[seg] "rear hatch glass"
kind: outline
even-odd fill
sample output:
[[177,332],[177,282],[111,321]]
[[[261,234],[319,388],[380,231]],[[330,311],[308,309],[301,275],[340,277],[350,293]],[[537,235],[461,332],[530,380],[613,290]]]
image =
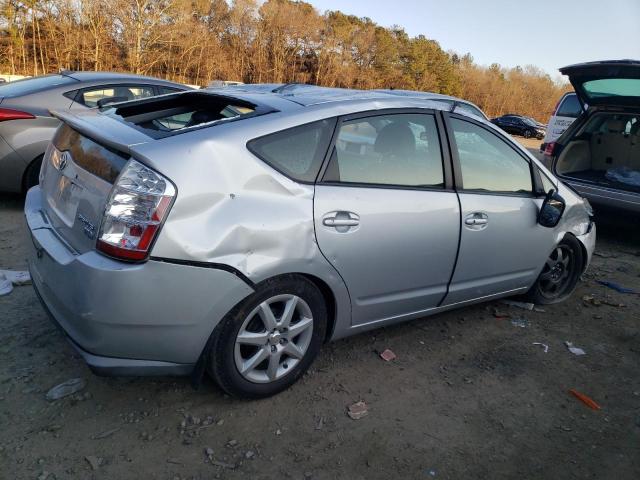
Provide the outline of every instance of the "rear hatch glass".
[[72,249],[80,253],[93,249],[107,199],[117,176],[128,161],[128,155],[113,149],[108,148],[85,136],[64,123],[58,130],[44,157],[40,185],[43,191],[45,212],[53,227]]
[[150,99],[131,102],[105,107],[101,110],[104,114],[114,117],[153,138],[162,138],[195,129],[263,114],[274,110],[265,106],[260,106],[237,98],[202,92],[186,92]]
[[632,60],[620,60],[616,61],[589,62],[561,68],[560,72],[568,76],[581,102],[593,106],[640,106],[640,61]]

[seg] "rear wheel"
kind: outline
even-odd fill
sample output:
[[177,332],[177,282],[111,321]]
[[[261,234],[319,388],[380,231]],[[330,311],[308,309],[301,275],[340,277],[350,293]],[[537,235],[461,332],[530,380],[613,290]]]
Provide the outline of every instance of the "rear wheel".
[[24,174],[23,179],[23,192],[25,193],[32,187],[39,183],[39,175],[42,163],[43,157],[42,155],[32,161],[27,168]]
[[528,301],[539,304],[551,304],[560,302],[568,298],[575,289],[581,273],[583,264],[583,252],[578,240],[571,235],[567,235],[563,239],[550,254],[535,284],[525,296]]
[[213,332],[209,351],[208,370],[220,387],[230,394],[247,398],[260,398],[275,394],[289,387],[305,372],[317,355],[325,335],[327,320],[327,312],[322,293],[308,280],[301,276],[289,275],[263,282],[257,286],[256,291],[228,314]]

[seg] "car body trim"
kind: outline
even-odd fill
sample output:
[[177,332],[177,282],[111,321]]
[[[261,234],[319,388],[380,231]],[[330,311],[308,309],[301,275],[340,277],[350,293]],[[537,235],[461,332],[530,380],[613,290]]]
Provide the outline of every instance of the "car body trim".
[[207,268],[221,270],[231,273],[235,275],[253,289],[255,289],[256,284],[249,278],[239,270],[229,265],[219,263],[200,261],[173,259],[168,258],[151,256],[148,260],[160,262],[200,268]]

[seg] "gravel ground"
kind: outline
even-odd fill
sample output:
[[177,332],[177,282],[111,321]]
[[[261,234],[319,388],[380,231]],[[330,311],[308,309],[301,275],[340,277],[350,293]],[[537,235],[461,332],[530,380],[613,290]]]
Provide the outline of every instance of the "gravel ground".
[[[570,300],[538,311],[526,311],[495,302],[467,308],[360,335],[325,346],[312,369],[296,386],[273,398],[249,402],[228,398],[209,381],[196,391],[185,378],[102,378],[93,375],[47,318],[30,286],[18,287],[0,303],[0,479],[148,479],[273,479],[359,479],[382,478],[440,479],[554,478],[640,479],[640,374],[639,295],[620,294],[595,282],[608,279],[640,291],[640,221],[600,213],[596,257]],[[24,269],[30,245],[22,214],[22,198],[0,196],[0,268]],[[44,398],[50,388],[72,378],[83,378],[87,384],[79,393],[54,401]],[[362,399],[368,406],[368,416],[354,421],[347,414],[348,406]],[[603,409],[594,411],[567,392],[574,388],[595,400]],[[568,340],[586,351],[585,356],[572,355],[562,343]],[[385,363],[377,354],[389,347],[398,359]],[[548,353],[533,341],[547,344]]]

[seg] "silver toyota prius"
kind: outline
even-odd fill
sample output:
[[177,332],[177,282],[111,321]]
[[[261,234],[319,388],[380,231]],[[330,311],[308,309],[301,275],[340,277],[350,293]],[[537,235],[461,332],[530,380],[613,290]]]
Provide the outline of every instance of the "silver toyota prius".
[[554,177],[543,165],[496,127],[476,116],[453,112],[440,102],[385,93],[300,86],[261,92],[195,91],[127,102],[81,113],[64,111],[52,112],[62,123],[46,152],[38,185],[29,190],[24,211],[35,247],[30,266],[34,285],[43,305],[95,373],[107,375],[190,374],[198,381],[207,371],[226,392],[253,399],[274,394],[294,383],[308,368],[325,341],[483,301],[517,295],[539,304],[559,302],[570,296],[593,254],[596,230],[588,203]]

